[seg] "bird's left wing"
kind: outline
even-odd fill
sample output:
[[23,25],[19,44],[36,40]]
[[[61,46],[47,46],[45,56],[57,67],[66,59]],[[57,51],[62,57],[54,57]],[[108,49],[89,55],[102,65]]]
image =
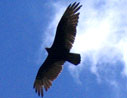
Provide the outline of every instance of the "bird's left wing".
[[37,92],[40,97],[40,94],[43,98],[43,88],[47,91],[52,85],[52,81],[57,78],[57,77],[62,70],[62,66],[64,63],[64,61],[57,61],[51,64],[47,65],[45,65],[46,63],[49,64],[46,62],[49,62],[49,60],[46,60],[42,66],[41,66],[39,70],[35,81],[34,84],[35,91]]
[[78,23],[79,16],[79,12],[76,12],[83,6],[79,4],[81,3],[76,3],[76,2],[74,3],[69,5],[63,15],[57,27],[56,36],[55,34],[55,39],[51,48],[55,48],[57,51],[57,49],[60,50],[61,48],[64,49],[70,50],[72,47],[72,45],[74,42],[76,34],[76,27]]

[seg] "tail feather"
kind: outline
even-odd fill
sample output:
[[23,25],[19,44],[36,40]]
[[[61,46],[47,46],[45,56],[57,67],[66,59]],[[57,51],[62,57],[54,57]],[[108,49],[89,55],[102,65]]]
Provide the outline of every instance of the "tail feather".
[[80,63],[81,59],[80,54],[73,53],[69,53],[67,57],[67,61],[68,61],[73,64],[76,65]]

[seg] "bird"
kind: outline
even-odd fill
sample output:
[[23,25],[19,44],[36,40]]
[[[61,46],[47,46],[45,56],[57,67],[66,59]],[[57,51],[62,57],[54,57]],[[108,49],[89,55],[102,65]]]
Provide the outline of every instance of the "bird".
[[54,41],[51,47],[49,48],[45,48],[48,54],[47,58],[46,59],[39,69],[39,70],[35,79],[33,87],[38,95],[39,96],[43,97],[44,93],[43,95],[44,88],[46,92],[52,85],[53,79],[54,81],[61,72],[64,64],[67,61],[75,65],[78,65],[80,63],[81,59],[81,58],[80,54],[76,53],[71,53],[70,51],[73,45],[76,35],[76,27],[78,23],[79,15],[80,13],[78,12],[82,5],[80,5],[80,2],[75,2],[71,4],[66,8],[66,9],[58,24],[56,31],[56,33]]

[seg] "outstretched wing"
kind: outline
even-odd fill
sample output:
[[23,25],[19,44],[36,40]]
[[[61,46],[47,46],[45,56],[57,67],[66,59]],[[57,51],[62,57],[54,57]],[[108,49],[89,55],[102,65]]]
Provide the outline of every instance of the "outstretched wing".
[[61,47],[61,49],[65,49],[70,50],[72,47],[72,45],[74,42],[76,34],[76,28],[78,21],[79,15],[80,14],[76,12],[81,8],[82,5],[79,6],[79,3],[75,3],[77,2],[73,3],[72,5],[70,4],[64,13],[58,25],[56,33],[55,39],[51,48],[53,49],[54,48],[59,50]]
[[34,83],[34,86],[35,90],[38,94],[40,97],[40,95],[43,96],[43,88],[47,91],[52,85],[52,81],[57,78],[57,77],[62,70],[62,65],[63,65],[65,61],[56,61],[52,59],[51,60],[49,56],[48,56],[44,63],[40,68],[36,77],[36,79]]

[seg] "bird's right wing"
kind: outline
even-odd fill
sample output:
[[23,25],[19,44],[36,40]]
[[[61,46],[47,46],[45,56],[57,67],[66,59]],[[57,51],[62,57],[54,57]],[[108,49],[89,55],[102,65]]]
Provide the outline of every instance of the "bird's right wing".
[[51,85],[52,87],[52,81],[57,78],[57,77],[62,70],[62,66],[64,63],[64,61],[57,61],[53,63],[47,63],[51,61],[50,60],[46,60],[42,66],[40,68],[36,77],[36,79],[34,83],[34,86],[35,90],[38,94],[40,97],[40,95],[43,96],[43,88],[45,88],[46,92],[50,87]]

